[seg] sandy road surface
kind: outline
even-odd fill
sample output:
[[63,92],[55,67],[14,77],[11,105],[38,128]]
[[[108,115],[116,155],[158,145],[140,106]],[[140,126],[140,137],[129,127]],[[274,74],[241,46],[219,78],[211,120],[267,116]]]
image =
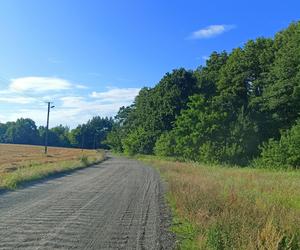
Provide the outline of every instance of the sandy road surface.
[[46,180],[12,192],[7,192],[0,194],[0,249],[130,249],[171,249],[174,241],[171,234],[166,230],[170,219],[162,197],[162,186],[157,172],[150,168],[136,161],[123,158],[112,157],[98,165],[66,175]]

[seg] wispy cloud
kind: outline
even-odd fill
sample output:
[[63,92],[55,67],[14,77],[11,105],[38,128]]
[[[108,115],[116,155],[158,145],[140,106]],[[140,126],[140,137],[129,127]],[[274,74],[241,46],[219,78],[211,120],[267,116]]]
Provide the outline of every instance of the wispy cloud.
[[205,39],[217,36],[222,34],[235,28],[237,27],[234,25],[211,25],[193,32],[188,38],[189,39]]
[[50,100],[54,102],[56,107],[51,112],[50,124],[53,126],[60,124],[68,125],[73,128],[97,115],[104,116],[114,116],[121,106],[127,106],[131,104],[140,91],[140,88],[117,88],[119,87],[108,88],[103,91],[95,91],[88,94],[80,89],[87,87],[74,84],[66,80],[58,78],[36,77],[25,77],[14,79],[9,83],[6,88],[0,91],[0,102],[5,108],[0,111],[0,122],[13,121],[21,117],[34,119],[38,125],[43,125],[45,121],[46,106],[44,102]]
[[69,81],[63,79],[51,77],[40,77],[33,76],[29,77],[24,77],[13,79],[12,78],[11,82],[9,86],[9,89],[14,92],[24,92],[29,91],[38,92],[57,91],[62,90],[69,89],[73,86],[72,85]]
[[128,101],[133,101],[134,99],[138,94],[140,90],[140,88],[112,88],[107,91],[101,92],[92,92],[90,96],[90,97],[95,98],[104,102],[109,102]]
[[88,89],[88,87],[84,85],[80,84],[75,84],[75,86],[74,84],[75,88],[80,89]]
[[7,86],[0,90],[0,103],[15,104],[28,104],[39,103],[59,98],[63,95],[65,95],[65,90],[72,92],[78,90],[87,89],[86,85],[78,84],[74,84],[69,81],[65,79],[54,77],[47,77],[29,76],[27,77],[23,77],[7,80]]
[[29,77],[23,77],[11,79],[9,83],[7,88],[0,90],[0,95],[16,93],[27,93],[34,94],[34,93],[38,94],[48,92],[58,92],[63,90],[72,89],[87,89],[88,87],[84,85],[80,84],[74,84],[67,80],[62,78],[52,77],[27,76]]
[[19,104],[27,104],[32,103],[36,101],[36,99],[31,97],[18,96],[14,96],[4,97],[0,96],[0,104],[2,101],[2,103]]

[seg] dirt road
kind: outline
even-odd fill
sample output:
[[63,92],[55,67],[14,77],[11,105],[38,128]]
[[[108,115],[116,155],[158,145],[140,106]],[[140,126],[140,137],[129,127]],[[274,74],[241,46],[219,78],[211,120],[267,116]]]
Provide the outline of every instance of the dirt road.
[[164,204],[162,186],[158,173],[151,168],[143,165],[137,161],[120,158],[112,157],[98,165],[65,175],[45,180],[15,191],[11,191],[0,194],[0,249],[130,249],[171,249],[174,241],[172,234],[168,233],[167,229],[170,219],[168,211]]

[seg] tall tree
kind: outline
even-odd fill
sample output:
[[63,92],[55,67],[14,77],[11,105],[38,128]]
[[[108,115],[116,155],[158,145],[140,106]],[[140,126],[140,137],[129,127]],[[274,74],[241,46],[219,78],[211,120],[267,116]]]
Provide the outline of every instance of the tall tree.
[[38,144],[39,142],[39,136],[37,128],[34,121],[30,119],[26,118],[27,119],[21,118],[14,123],[10,123],[9,126],[6,131],[5,135],[6,139],[6,142],[12,143],[23,144]]
[[275,55],[275,59],[269,74],[269,85],[264,94],[264,98],[267,100],[264,106],[268,112],[272,113],[272,117],[274,118],[276,125],[278,129],[286,129],[291,127],[299,115],[300,111],[300,37],[300,22],[292,23],[287,29],[276,34],[274,42]]

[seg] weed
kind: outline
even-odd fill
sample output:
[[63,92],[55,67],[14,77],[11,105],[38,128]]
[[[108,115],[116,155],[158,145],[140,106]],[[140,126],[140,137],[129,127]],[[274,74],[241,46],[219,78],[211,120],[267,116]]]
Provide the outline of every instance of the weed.
[[88,166],[89,164],[89,160],[87,156],[86,155],[82,155],[80,159],[80,161],[84,166]]
[[206,165],[195,163],[185,163],[160,159],[150,156],[140,156],[140,159],[156,167],[168,183],[168,195],[175,219],[172,230],[177,233],[181,249],[214,249],[219,250],[226,249],[264,249],[269,250],[300,249],[300,171],[275,171],[263,169],[222,167]]

